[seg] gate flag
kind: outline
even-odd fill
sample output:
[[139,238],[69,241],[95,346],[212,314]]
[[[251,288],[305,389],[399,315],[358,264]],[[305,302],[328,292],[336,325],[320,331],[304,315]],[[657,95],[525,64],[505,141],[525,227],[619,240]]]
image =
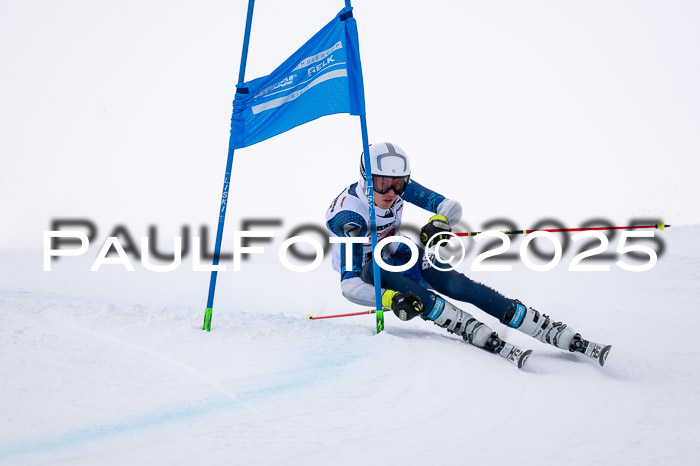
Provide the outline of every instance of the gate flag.
[[352,16],[352,7],[346,7],[332,20],[270,74],[239,85],[233,104],[231,128],[231,148],[235,149],[250,146],[320,117],[336,113],[365,114],[363,83],[356,21]]

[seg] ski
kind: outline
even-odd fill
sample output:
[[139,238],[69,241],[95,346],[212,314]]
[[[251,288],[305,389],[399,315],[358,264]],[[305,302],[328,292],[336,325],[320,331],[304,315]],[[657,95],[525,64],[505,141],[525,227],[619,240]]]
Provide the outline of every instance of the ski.
[[600,366],[604,366],[608,355],[611,349],[612,345],[604,345],[581,338],[580,334],[576,334],[570,346],[570,351],[583,353],[586,356],[599,362]]
[[603,345],[593,342],[586,341],[586,346],[585,350],[583,354],[599,362],[600,366],[604,366],[605,363],[610,350],[612,346],[610,345]]
[[497,354],[520,369],[522,368],[529,357],[532,353],[532,350],[525,350],[507,342],[503,341],[501,348],[498,350]]
[[525,350],[517,346],[507,342],[501,339],[496,332],[492,332],[484,348],[487,351],[497,354],[520,369],[522,368],[529,357],[532,353],[532,350]]

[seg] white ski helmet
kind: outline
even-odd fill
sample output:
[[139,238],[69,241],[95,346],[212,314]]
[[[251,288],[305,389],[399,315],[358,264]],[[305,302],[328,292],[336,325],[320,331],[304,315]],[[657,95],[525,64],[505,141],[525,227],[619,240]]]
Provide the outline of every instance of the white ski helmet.
[[[387,177],[399,177],[410,176],[411,171],[409,158],[403,150],[397,145],[387,142],[380,142],[369,145],[369,154],[372,174]],[[362,187],[366,185],[365,159],[364,152],[361,155],[360,171]]]

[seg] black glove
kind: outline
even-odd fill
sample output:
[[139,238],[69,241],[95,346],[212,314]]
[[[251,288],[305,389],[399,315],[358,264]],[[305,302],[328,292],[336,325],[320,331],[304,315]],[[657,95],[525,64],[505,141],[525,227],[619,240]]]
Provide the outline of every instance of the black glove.
[[[449,240],[450,236],[449,234],[452,230],[446,217],[442,215],[434,215],[425,226],[421,227],[421,232],[420,239],[424,247],[431,247],[442,240]],[[426,244],[432,237],[437,234],[430,245]]]
[[382,303],[383,307],[392,311],[402,320],[407,321],[419,315],[423,312],[424,308],[422,301],[414,292],[405,292],[399,293],[392,290],[386,290],[382,296]]

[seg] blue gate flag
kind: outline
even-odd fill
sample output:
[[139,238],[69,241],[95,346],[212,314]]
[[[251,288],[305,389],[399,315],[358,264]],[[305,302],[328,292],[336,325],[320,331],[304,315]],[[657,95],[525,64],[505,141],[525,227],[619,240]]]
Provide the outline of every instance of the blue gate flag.
[[365,114],[364,92],[356,21],[352,16],[352,7],[346,7],[332,20],[270,74],[239,85],[233,104],[233,112],[231,126],[231,148],[235,149],[250,146],[320,117],[336,113]]

